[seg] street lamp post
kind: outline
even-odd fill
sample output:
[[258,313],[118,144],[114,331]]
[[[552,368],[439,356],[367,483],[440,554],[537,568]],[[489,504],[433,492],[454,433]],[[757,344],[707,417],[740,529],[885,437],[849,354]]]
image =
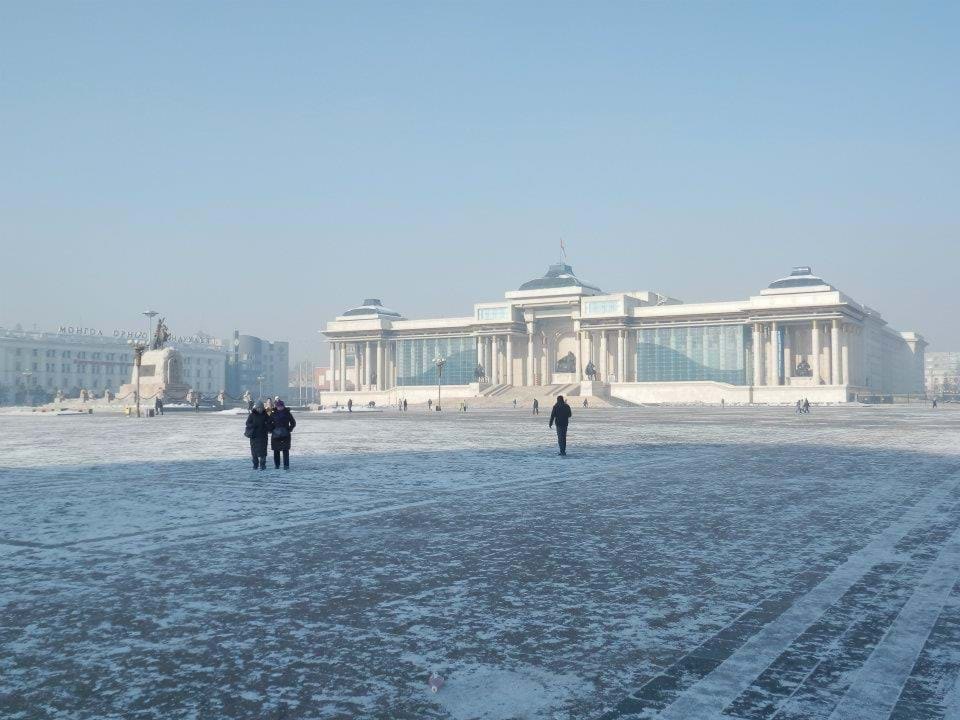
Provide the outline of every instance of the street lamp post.
[[437,369],[438,381],[438,398],[436,408],[437,412],[441,410],[441,383],[442,373],[446,360],[442,355],[438,355],[433,361]]
[[30,385],[30,379],[34,373],[29,370],[23,372],[20,374],[24,377],[25,387],[25,398],[26,404],[32,406],[33,402],[31,401],[33,400],[32,393]]
[[148,330],[145,341],[146,343],[150,343],[150,337],[152,329],[152,321],[155,316],[159,314],[156,310],[149,310],[142,313],[142,314],[147,317],[148,326]]
[[259,399],[262,400],[263,398],[262,385],[265,378],[263,375],[258,375],[257,379],[259,386]]
[[136,411],[137,418],[141,418],[141,412],[140,399],[141,395],[140,390],[140,383],[142,356],[146,348],[146,344],[131,340],[127,342],[132,348],[134,355],[134,362],[136,369],[136,387],[135,391]]

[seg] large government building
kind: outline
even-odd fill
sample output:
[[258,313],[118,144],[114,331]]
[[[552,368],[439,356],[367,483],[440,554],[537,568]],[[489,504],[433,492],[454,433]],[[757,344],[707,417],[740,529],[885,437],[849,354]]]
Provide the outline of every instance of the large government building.
[[[577,277],[570,264],[551,265],[546,274],[505,293],[503,300],[475,304],[471,316],[414,320],[384,306],[379,299],[368,299],[329,322],[323,332],[331,345],[332,392],[325,394],[325,402],[394,402],[403,397],[413,401],[435,396],[439,380],[448,398],[500,394],[514,388],[544,386],[569,394],[607,396],[637,403],[686,402],[785,403],[804,397],[816,402],[845,402],[864,395],[923,394],[925,341],[918,333],[893,331],[878,312],[856,301],[802,266],[745,300],[688,304],[653,291],[607,293]],[[438,379],[438,359],[444,360]]]

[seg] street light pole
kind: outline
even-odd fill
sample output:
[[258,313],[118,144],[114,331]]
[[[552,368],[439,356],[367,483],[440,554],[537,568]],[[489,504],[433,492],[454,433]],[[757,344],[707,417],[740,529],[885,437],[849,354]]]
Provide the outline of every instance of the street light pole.
[[24,378],[25,384],[25,396],[26,404],[32,406],[33,402],[32,392],[30,386],[30,379],[33,373],[29,370],[28,370],[21,373]]
[[441,355],[434,358],[434,363],[437,369],[438,377],[438,398],[436,408],[437,411],[441,411],[441,381],[443,368],[445,364],[445,358]]
[[149,310],[142,313],[142,314],[147,317],[148,326],[148,330],[145,341],[146,343],[150,343],[150,337],[152,329],[152,320],[155,316],[159,314],[156,310]]
[[142,357],[143,353],[146,348],[146,343],[135,342],[131,340],[127,342],[132,346],[136,370],[136,387],[135,391],[136,411],[137,418],[141,418],[140,391],[140,384]]
[[259,399],[262,400],[263,398],[262,385],[265,378],[263,375],[258,375],[257,379],[259,386]]

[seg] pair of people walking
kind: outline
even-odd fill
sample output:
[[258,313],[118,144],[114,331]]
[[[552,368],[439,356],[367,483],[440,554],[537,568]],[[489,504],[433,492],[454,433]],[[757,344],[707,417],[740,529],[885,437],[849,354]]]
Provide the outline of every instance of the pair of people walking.
[[291,446],[292,432],[297,425],[292,413],[278,397],[269,412],[262,401],[257,403],[247,417],[244,435],[249,438],[253,465],[255,469],[264,470],[266,466],[267,445],[268,435],[273,452],[275,468],[279,470],[282,459],[284,469],[289,471],[289,454]]

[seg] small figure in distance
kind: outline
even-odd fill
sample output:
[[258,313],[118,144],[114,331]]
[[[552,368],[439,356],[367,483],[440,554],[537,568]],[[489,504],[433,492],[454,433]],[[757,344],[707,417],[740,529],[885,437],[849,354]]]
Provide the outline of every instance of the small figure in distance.
[[347,402],[347,406],[348,412],[352,413],[353,402],[351,397]]
[[572,411],[569,406],[564,400],[563,395],[558,395],[556,404],[553,406],[548,426],[553,427],[556,423],[556,430],[559,449],[559,455],[566,456],[566,439],[569,421],[572,415]]
[[537,415],[539,414],[539,402],[536,398],[533,400],[532,407],[532,414]]

